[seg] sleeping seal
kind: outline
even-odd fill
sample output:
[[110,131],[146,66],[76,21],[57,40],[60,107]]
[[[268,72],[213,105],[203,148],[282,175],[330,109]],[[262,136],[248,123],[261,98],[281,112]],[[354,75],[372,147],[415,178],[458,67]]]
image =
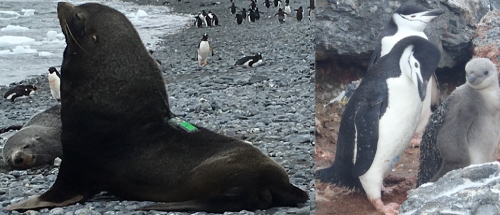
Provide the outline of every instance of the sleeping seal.
[[[59,21],[67,42],[61,69],[61,111],[63,156],[57,179],[50,189],[43,194],[6,207],[7,210],[23,210],[64,206],[86,201],[103,190],[127,200],[167,202],[144,207],[140,210],[199,211],[218,213],[229,211],[264,209],[277,206],[296,206],[308,200],[308,194],[290,183],[286,171],[274,161],[252,145],[189,123],[174,116],[170,109],[164,82],[159,68],[144,46],[137,32],[125,15],[110,7],[95,3],[88,3],[77,6],[62,1],[57,8]],[[105,50],[112,50],[116,54],[111,55]]]
[[48,164],[53,164],[55,157],[62,157],[62,149],[60,141],[61,125],[60,113],[61,105],[56,105],[34,116],[16,133],[7,140],[3,149],[3,159],[14,169],[27,169],[36,166]]
[[424,133],[420,150],[420,164],[417,181],[417,187],[428,182],[435,182],[449,171],[461,168],[473,164],[478,164],[496,161],[494,156],[500,136],[500,89],[498,83],[498,77],[496,67],[489,59],[483,58],[474,58],[466,64],[466,83],[456,88],[437,110],[433,113]]

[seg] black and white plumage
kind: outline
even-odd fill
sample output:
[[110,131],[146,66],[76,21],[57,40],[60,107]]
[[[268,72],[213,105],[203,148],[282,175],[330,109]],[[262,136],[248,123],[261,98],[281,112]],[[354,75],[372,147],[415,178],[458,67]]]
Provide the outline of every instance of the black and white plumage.
[[237,22],[238,25],[242,24],[243,20],[243,18],[242,14],[238,13],[235,18],[236,18]]
[[269,6],[271,5],[269,0],[265,0],[264,3],[265,7],[267,8],[271,7]]
[[209,17],[208,16],[208,15],[204,9],[199,15],[198,13],[198,17],[202,20],[206,27],[210,27],[211,23],[209,22],[211,21]]
[[310,0],[310,5],[306,8],[309,9],[308,12],[309,21],[311,21],[311,11],[315,9],[315,0]]
[[[397,42],[402,39],[409,36],[419,36],[427,39],[424,30],[431,20],[432,20],[445,12],[441,9],[430,10],[410,3],[406,3],[398,8],[382,31],[379,36],[378,41],[369,63],[368,69],[382,56],[388,53]],[[433,109],[434,109],[440,104],[440,98],[439,85],[437,81],[437,78],[434,73],[427,87],[429,92],[426,97],[415,135],[411,142],[412,145],[418,145],[420,141],[419,137],[423,132]]]
[[56,68],[55,67],[51,67],[47,70],[49,71],[48,75],[48,79],[50,88],[51,94],[53,97],[55,99],[60,102],[61,98],[60,89],[60,74]]
[[33,94],[37,89],[38,88],[33,85],[18,85],[10,89],[4,94],[4,98],[7,100],[9,100],[13,103],[16,98],[20,98],[27,97]]
[[303,18],[303,10],[302,6],[298,7],[300,8],[293,10],[296,11],[296,17],[298,21],[301,21]]
[[229,8],[231,13],[234,14],[235,14],[237,10],[235,9],[239,8],[235,6],[234,2],[231,3],[233,4],[229,7],[227,8]]
[[204,34],[199,45],[198,50],[198,61],[200,66],[205,66],[209,63],[207,63],[207,59],[209,55],[213,56],[214,55],[212,47],[210,47],[208,40],[208,34]]
[[286,15],[288,15],[288,14],[284,12],[281,8],[279,8],[278,13],[277,13],[273,16],[277,16],[278,14],[278,19],[280,23],[284,23],[286,18],[285,14]]
[[218,20],[218,18],[213,12],[209,11],[208,14],[207,14],[211,21],[211,26],[217,26],[219,25]]
[[202,20],[199,15],[198,15],[194,17],[195,19],[195,23],[193,24],[199,28],[201,28],[203,24],[204,20],[203,22],[203,18]]
[[277,7],[281,7],[281,0],[274,0],[274,6]]
[[256,8],[254,12],[255,12],[255,19],[258,20],[260,19],[260,13],[258,8]]
[[288,0],[285,2],[285,6],[284,11],[289,14],[291,14],[291,8],[289,4],[289,1]]
[[251,67],[256,67],[263,64],[263,59],[261,54],[259,53],[256,54],[252,56],[246,56],[238,60],[235,64],[235,66],[240,65]]
[[242,18],[245,19],[247,18],[247,12],[245,8],[243,8],[241,12]]
[[251,5],[250,3],[251,10],[255,10],[257,7],[256,2],[253,0],[251,0]]
[[344,187],[363,189],[366,193],[368,198],[378,210],[387,213],[395,212],[399,206],[395,203],[384,205],[381,199],[381,191],[383,187],[383,179],[392,169],[407,145],[415,130],[426,92],[425,86],[439,64],[440,56],[440,51],[434,44],[419,36],[411,36],[400,40],[387,55],[382,56],[370,69],[348,102],[342,117],[338,134],[338,139],[334,163],[329,167],[316,172],[317,178],[324,182],[328,182]]
[[250,9],[249,12],[248,21],[251,22],[255,22],[256,20],[256,14],[254,10]]

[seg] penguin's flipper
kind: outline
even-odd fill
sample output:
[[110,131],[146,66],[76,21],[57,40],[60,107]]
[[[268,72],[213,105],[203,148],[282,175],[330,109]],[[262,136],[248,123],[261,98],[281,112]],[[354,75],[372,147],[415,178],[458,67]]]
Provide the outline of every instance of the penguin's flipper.
[[376,100],[372,101],[364,102],[365,103],[360,105],[355,114],[355,127],[357,132],[356,141],[356,161],[352,173],[353,177],[358,177],[366,173],[371,166],[373,162],[376,152],[379,135],[379,121],[381,110],[383,104],[383,100],[380,95]]
[[431,92],[431,111],[434,112],[441,103],[440,90],[439,85],[436,74],[434,73],[433,73],[428,84],[432,84]]
[[380,57],[381,49],[381,43],[377,43],[375,47],[375,50],[373,52],[370,60],[369,63],[367,70],[367,71],[370,70],[370,69],[376,62]]
[[210,51],[212,56],[214,56],[214,53],[212,47],[210,47]]

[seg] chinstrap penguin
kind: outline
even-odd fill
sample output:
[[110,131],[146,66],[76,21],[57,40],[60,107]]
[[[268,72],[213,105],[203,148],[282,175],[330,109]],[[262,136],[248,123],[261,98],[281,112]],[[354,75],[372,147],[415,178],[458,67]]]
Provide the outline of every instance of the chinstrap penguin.
[[434,182],[450,171],[474,164],[481,164],[495,161],[495,154],[500,137],[500,91],[496,66],[488,58],[474,58],[465,65],[466,83],[456,88],[437,110],[432,115],[430,121],[425,130],[420,148],[420,164],[417,181],[417,187],[428,182]]
[[60,74],[55,67],[51,67],[47,70],[49,71],[48,75],[48,79],[51,93],[54,99],[56,99],[59,103],[61,99],[60,92]]
[[[424,30],[430,21],[444,13],[444,10],[438,9],[429,10],[410,3],[406,3],[398,8],[393,15],[380,34],[376,46],[369,63],[368,69],[382,56],[388,53],[397,42],[406,37],[411,36],[419,36],[428,39],[424,32]],[[440,103],[440,95],[439,86],[436,75],[434,73],[429,83],[426,87],[428,92],[425,99],[420,119],[415,133],[410,145],[418,146],[420,141],[420,137],[425,127],[432,112]]]
[[4,94],[4,98],[7,100],[9,100],[13,103],[16,98],[22,98],[27,97],[33,94],[38,88],[33,85],[18,85],[10,89]]
[[262,65],[263,61],[262,55],[259,53],[256,54],[252,56],[246,56],[242,58],[235,63],[235,66],[240,65],[242,65],[250,67],[256,67],[260,65]]
[[381,199],[381,190],[383,190],[383,179],[392,169],[412,137],[417,125],[426,91],[426,85],[439,63],[440,57],[440,51],[435,45],[422,37],[410,36],[399,41],[388,54],[379,59],[368,72],[348,102],[341,121],[338,135],[338,139],[334,163],[329,167],[316,172],[317,178],[324,182],[334,183],[338,186],[358,189],[363,188],[368,198],[378,210],[387,214],[394,214],[398,212],[399,205],[395,203],[384,205]]
[[198,61],[200,66],[205,66],[208,64],[207,61],[207,57],[211,54],[212,57],[214,55],[212,47],[210,47],[208,40],[208,34],[204,34],[199,45],[198,50]]

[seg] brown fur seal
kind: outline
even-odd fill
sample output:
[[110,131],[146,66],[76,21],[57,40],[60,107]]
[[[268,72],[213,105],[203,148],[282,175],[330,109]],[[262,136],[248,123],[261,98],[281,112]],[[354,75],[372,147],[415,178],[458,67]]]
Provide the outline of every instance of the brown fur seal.
[[138,34],[128,19],[115,9],[95,3],[90,3],[74,6],[68,3],[59,3],[57,9],[61,27],[66,38],[67,47],[64,52],[61,74],[61,108],[63,157],[58,176],[54,184],[47,192],[19,203],[8,206],[6,210],[24,210],[51,207],[59,207],[86,201],[101,191],[107,191],[123,199],[168,202],[149,206],[142,210],[198,211],[216,212],[265,209],[276,206],[295,206],[308,200],[307,193],[291,184],[285,170],[255,147],[239,140],[221,135],[201,127],[196,127],[174,117],[170,110],[164,83],[159,68],[144,46]]
[[466,74],[466,83],[456,88],[431,117],[430,121],[426,128],[422,141],[420,157],[420,164],[417,181],[417,187],[428,182],[434,182],[450,171],[468,166],[472,164],[480,164],[495,161],[495,154],[500,137],[500,91],[496,66],[488,58],[474,58],[467,63],[465,68]]
[[61,126],[60,111],[61,107],[60,105],[56,105],[34,116],[16,133],[7,140],[3,149],[3,159],[14,169],[27,169],[36,166],[48,164],[53,164],[55,157],[62,157],[62,149],[60,141]]

